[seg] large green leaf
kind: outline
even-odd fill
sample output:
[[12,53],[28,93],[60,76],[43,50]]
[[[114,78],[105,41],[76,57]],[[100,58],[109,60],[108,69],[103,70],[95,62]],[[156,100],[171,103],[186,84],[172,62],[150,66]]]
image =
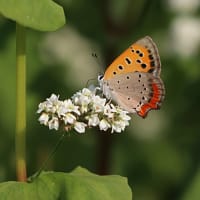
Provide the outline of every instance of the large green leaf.
[[37,200],[58,200],[96,200],[132,200],[132,195],[131,190],[127,183],[127,179],[123,177],[117,175],[103,176],[99,176],[92,173],[80,167],[79,167],[70,173],[54,172],[44,172],[37,178],[33,182],[29,183],[17,182],[11,181],[0,184],[0,198],[6,200],[16,200]]
[[51,0],[0,0],[0,13],[4,16],[15,21],[24,26],[43,31],[52,31],[57,29],[64,25],[65,21],[64,11],[63,11],[62,7],[57,4]]

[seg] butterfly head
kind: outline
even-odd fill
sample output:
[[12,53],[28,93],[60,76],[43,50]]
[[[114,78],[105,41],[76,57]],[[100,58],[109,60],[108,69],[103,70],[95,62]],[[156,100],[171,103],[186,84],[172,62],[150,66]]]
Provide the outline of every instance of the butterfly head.
[[101,90],[103,86],[103,84],[104,76],[101,74],[99,74],[98,77],[98,82],[100,86]]

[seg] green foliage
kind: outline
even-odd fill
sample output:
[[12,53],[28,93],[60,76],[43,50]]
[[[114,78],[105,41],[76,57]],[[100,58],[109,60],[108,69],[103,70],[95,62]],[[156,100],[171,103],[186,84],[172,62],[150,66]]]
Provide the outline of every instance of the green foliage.
[[132,196],[131,191],[127,183],[127,179],[116,175],[104,176],[99,176],[92,173],[80,167],[79,167],[70,173],[54,172],[44,172],[37,178],[33,182],[29,183],[17,182],[11,181],[0,184],[0,195],[1,199],[8,200],[12,199],[15,200],[28,200],[26,199],[32,200],[39,199],[58,200],[56,199],[77,200],[79,199],[84,200],[90,200],[88,199],[97,200],[131,200]]
[[199,200],[200,196],[200,171],[199,169],[196,175],[195,173],[195,176],[191,183],[190,184],[190,185],[186,191],[182,199],[180,200]]
[[31,2],[28,0],[0,0],[0,13],[7,18],[11,19],[24,26],[27,27],[42,31],[52,31],[57,29],[64,25],[65,21],[65,18],[64,13],[62,7],[57,4],[51,0],[31,0]]

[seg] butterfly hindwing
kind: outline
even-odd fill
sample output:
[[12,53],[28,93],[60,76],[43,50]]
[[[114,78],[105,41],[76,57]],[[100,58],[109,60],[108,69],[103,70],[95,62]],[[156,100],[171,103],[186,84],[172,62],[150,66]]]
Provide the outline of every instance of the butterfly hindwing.
[[131,73],[130,73],[118,75],[112,79],[108,81],[108,85],[110,89],[112,96],[112,98],[116,103],[129,112],[134,113],[132,112],[137,112],[140,116],[145,117],[148,111],[152,109],[158,109],[163,100],[164,96],[164,89],[163,84],[160,78],[156,77],[150,73],[138,72],[133,72]]

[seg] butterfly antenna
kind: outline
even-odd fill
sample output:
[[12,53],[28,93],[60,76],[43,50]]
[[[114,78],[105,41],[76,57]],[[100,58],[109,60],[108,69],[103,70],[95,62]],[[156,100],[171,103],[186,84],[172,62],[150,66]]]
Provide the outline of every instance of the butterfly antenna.
[[[99,67],[100,68],[102,69],[103,68],[103,64],[101,60],[99,58],[96,52],[93,52],[92,55],[93,59],[94,57],[97,64]],[[99,73],[99,74],[103,74],[101,73],[103,72]]]
[[96,53],[94,51],[92,54],[92,57],[97,58],[98,57]]
[[89,86],[89,82],[92,81],[96,81],[96,79],[94,78],[90,79],[89,79],[86,84],[86,88],[87,87]]
[[[93,59],[94,57],[97,62],[97,63],[99,67],[100,63],[97,55],[94,51],[92,54]],[[88,79],[86,83],[86,88],[89,87],[90,80],[91,81],[96,81],[96,78],[90,78],[92,79]]]

